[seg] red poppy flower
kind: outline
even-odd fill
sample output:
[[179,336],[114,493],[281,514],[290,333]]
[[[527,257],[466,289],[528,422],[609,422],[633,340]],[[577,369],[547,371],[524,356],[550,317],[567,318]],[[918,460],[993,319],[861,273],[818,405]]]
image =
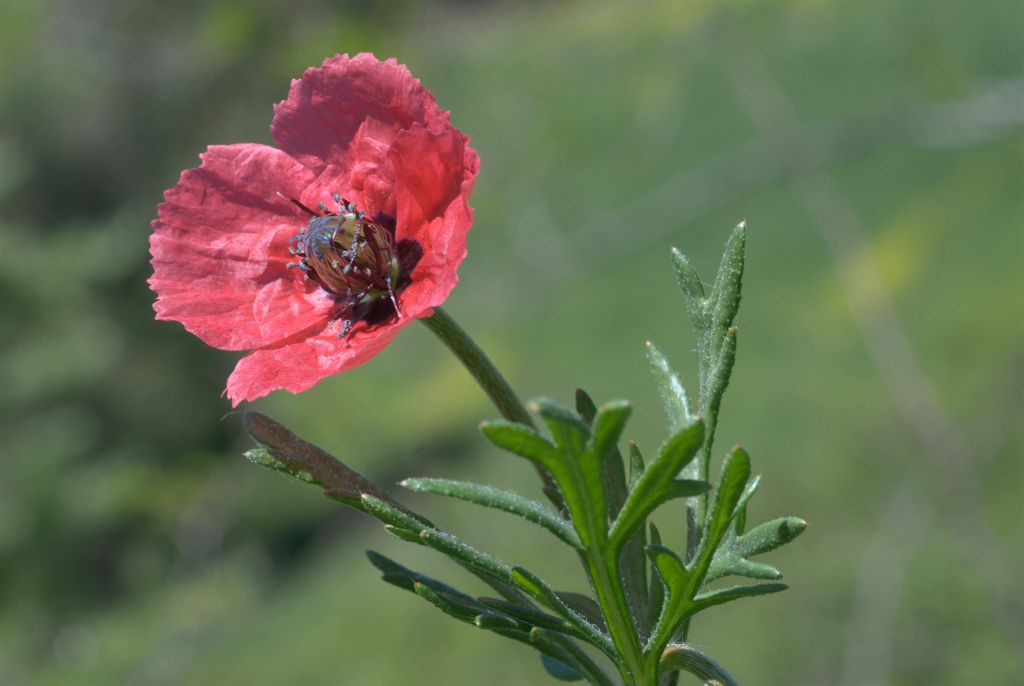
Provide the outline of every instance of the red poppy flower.
[[183,172],[176,186],[165,193],[150,241],[157,319],[174,320],[214,348],[252,351],[235,366],[225,391],[234,406],[280,388],[299,393],[329,376],[360,365],[382,350],[405,324],[433,313],[457,282],[456,268],[465,255],[472,213],[468,200],[479,166],[478,156],[419,81],[393,59],[383,62],[366,53],[331,57],[293,82],[287,98],[276,106],[271,131],[278,148],[257,144],[212,145],[201,157],[201,166]]

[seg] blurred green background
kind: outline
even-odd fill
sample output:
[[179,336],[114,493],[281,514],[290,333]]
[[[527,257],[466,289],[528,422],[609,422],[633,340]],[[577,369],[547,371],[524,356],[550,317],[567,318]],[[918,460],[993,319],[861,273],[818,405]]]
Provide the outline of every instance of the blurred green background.
[[[153,322],[146,237],[161,194],[209,143],[271,142],[267,125],[291,78],[336,52],[372,51],[407,63],[472,139],[484,162],[474,197],[476,223],[448,310],[479,338],[525,398],[543,394],[568,402],[579,385],[600,400],[629,397],[637,407],[628,435],[653,448],[666,431],[642,350],[653,339],[693,384],[693,343],[667,255],[676,244],[710,277],[730,227],[745,216],[751,233],[736,377],[725,401],[719,446],[742,442],[765,479],[752,516],[803,515],[811,527],[795,544],[770,556],[793,587],[784,594],[723,607],[698,618],[691,638],[750,685],[1017,684],[1024,674],[1021,521],[1024,353],[1024,14],[1013,0],[712,2],[360,2],[3,0],[0,17],[0,685],[533,684],[548,679],[531,651],[447,619],[423,601],[380,582],[362,552],[370,546],[430,574],[482,591],[443,558],[400,542],[311,489],[251,466],[237,455],[250,446],[220,393],[237,355],[209,349],[176,324]],[[277,393],[255,405],[384,484],[412,474],[471,479],[538,493],[530,467],[485,445],[474,426],[496,412],[425,327],[410,327],[378,358],[299,397]],[[569,554],[527,525],[459,503],[409,495],[408,502],[465,538],[571,589],[585,584]],[[678,513],[662,522],[677,547],[683,527]]]

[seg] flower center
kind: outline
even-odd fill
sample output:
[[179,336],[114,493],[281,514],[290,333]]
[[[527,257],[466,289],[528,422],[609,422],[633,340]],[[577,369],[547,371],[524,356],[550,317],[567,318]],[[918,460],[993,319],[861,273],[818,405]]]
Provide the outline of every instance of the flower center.
[[333,318],[342,322],[339,337],[345,337],[355,321],[377,322],[394,315],[402,317],[396,294],[409,283],[408,276],[420,254],[406,246],[397,246],[389,219],[380,215],[371,220],[352,203],[335,194],[336,212],[329,212],[323,202],[319,204],[320,215],[293,200],[300,207],[312,215],[306,227],[290,240],[296,245],[288,250],[300,260],[287,265],[301,269],[307,277],[336,299],[339,307]]

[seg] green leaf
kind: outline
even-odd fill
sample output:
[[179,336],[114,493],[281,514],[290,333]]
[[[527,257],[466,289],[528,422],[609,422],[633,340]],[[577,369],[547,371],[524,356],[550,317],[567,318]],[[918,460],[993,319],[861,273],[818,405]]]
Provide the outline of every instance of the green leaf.
[[371,550],[366,553],[372,565],[382,572],[382,578],[389,583],[405,590],[414,592],[414,584],[419,583],[427,583],[438,589],[454,594],[460,593],[455,589],[429,577],[409,569],[379,553]]
[[670,597],[682,595],[685,591],[689,578],[689,574],[683,562],[673,550],[660,545],[647,545],[646,551],[658,572],[661,579],[668,588]]
[[670,431],[676,432],[689,424],[692,420],[686,391],[679,377],[672,369],[667,360],[652,342],[648,341],[646,345],[647,358],[651,366],[662,402],[665,415],[668,421]]
[[501,599],[486,597],[476,598],[480,603],[497,611],[532,625],[584,639],[590,642],[590,638],[584,638],[578,628],[564,618],[548,614],[531,605],[526,605],[522,603],[516,603]]
[[583,420],[572,411],[550,400],[542,398],[531,401],[530,405],[544,420],[553,435],[557,448],[557,456],[549,468],[560,490],[582,544],[586,548],[602,545],[607,536],[608,512],[604,481],[603,456],[590,449],[590,432]]
[[501,614],[483,613],[473,618],[473,624],[480,628],[497,632],[504,630],[510,630],[523,631],[521,625],[513,619]]
[[638,446],[636,442],[631,440],[629,443],[629,485],[628,490],[631,491],[635,489],[636,485],[643,473],[645,468],[645,463]]
[[613,682],[593,662],[574,642],[559,635],[540,628],[534,627],[529,634],[529,643],[546,655],[584,675],[591,683],[597,686],[613,686]]
[[742,448],[735,447],[728,455],[723,466],[721,480],[711,508],[694,563],[694,574],[699,584],[704,580],[714,554],[728,530],[729,525],[737,513],[737,507],[750,477],[750,457]]
[[617,515],[627,495],[627,488],[622,457],[617,445],[633,408],[627,401],[617,401],[603,405],[592,420],[592,436],[588,451],[593,454],[592,460],[596,460],[600,463],[607,506],[607,515],[610,522]]
[[605,621],[600,608],[596,601],[589,596],[580,593],[565,591],[556,591],[556,595],[570,608],[579,614],[602,631],[607,631]]
[[[467,622],[476,623],[476,618],[483,613],[487,613],[487,609],[469,596],[458,592],[448,593],[423,581],[415,581],[413,587],[414,592],[436,606],[447,614]],[[515,628],[519,625],[513,621],[510,628]]]
[[675,643],[666,646],[659,661],[659,675],[672,670],[680,670],[688,672],[698,677],[701,681],[709,686],[739,686],[738,682],[719,664],[703,653],[689,644],[681,643]]
[[761,478],[759,475],[751,479],[744,491],[737,505],[737,514],[735,528],[736,534],[741,534],[744,532],[746,525],[747,505],[752,497],[755,495],[760,486]]
[[581,455],[585,450],[589,434],[589,429],[582,419],[576,413],[548,398],[537,398],[528,403],[529,408],[543,419],[547,425],[557,446],[565,453],[571,455]]
[[[531,646],[564,665],[576,670],[595,686],[614,686],[612,682],[574,642],[556,633],[539,628],[528,619],[524,621],[503,611],[501,606],[494,607],[431,578],[408,569],[378,553],[369,550],[368,558],[383,574],[384,580],[403,589],[411,591],[430,602],[448,614],[470,624]],[[526,607],[506,603],[505,607]]]
[[556,593],[538,577],[528,570],[520,567],[514,567],[511,571],[513,583],[541,604],[551,610],[564,619],[578,631],[577,635],[612,657],[616,654],[610,638],[584,616],[572,608]]
[[428,546],[463,564],[468,568],[477,573],[506,583],[512,581],[511,568],[493,556],[478,550],[460,540],[450,533],[434,528],[424,528],[419,533],[420,539]]
[[677,249],[673,247],[671,253],[680,289],[683,293],[689,315],[696,325],[707,319],[704,287],[697,272],[687,257]]
[[403,508],[396,506],[391,500],[386,500],[365,493],[361,498],[362,509],[385,524],[401,529],[418,533],[428,526],[425,522],[411,514]]
[[316,485],[313,476],[310,472],[293,467],[291,467],[276,459],[268,449],[260,447],[246,451],[242,454],[246,459],[255,464],[272,470],[281,472],[302,482]]
[[597,407],[590,395],[582,389],[578,387],[575,393],[576,411],[586,424],[592,425],[597,412]]
[[602,405],[594,419],[591,439],[587,449],[600,462],[611,450],[616,449],[626,424],[632,412],[632,405],[627,401],[614,401]]
[[499,489],[491,486],[453,480],[426,478],[412,478],[399,482],[402,486],[416,492],[430,493],[454,498],[511,513],[545,528],[567,544],[577,549],[581,546],[578,536],[569,522],[543,504],[513,492]]
[[[756,562],[751,562],[747,558],[773,550],[791,541],[806,529],[806,522],[796,517],[783,517],[759,525],[745,535],[728,537],[714,555],[705,579],[705,584],[726,575],[733,575],[759,579],[781,579],[782,573],[772,565]],[[746,507],[742,499],[736,510],[742,512]]]
[[694,613],[710,607],[743,598],[777,593],[787,589],[788,585],[781,583],[769,583],[752,585],[738,586],[714,590],[694,597]]
[[418,532],[414,531],[390,524],[385,524],[384,527],[385,531],[395,537],[406,542],[415,543],[421,545],[423,544]]
[[480,429],[486,438],[499,448],[528,459],[538,465],[549,470],[556,468],[560,465],[560,456],[557,449],[534,429],[521,424],[499,420],[481,423]]
[[714,366],[709,378],[709,391],[708,410],[709,414],[713,413],[717,416],[722,398],[730,380],[735,361],[736,349],[736,337],[737,331],[735,327],[729,327],[720,340],[714,361]]
[[671,498],[692,495],[708,490],[709,486],[700,482],[677,481],[673,479],[687,463],[694,458],[703,442],[705,424],[699,419],[677,432],[663,445],[658,457],[647,466],[631,490],[609,534],[610,546],[620,545],[639,527],[643,525],[648,515],[658,506]]
[[583,675],[574,668],[567,665],[545,654],[541,654],[541,660],[543,665],[548,674],[557,680],[569,682],[579,681],[583,679]]
[[[665,597],[666,589],[665,582],[656,566],[652,563],[651,570],[649,598],[643,625],[649,629],[661,613]],[[649,525],[651,546],[657,548],[663,547],[660,533],[653,521]]]
[[806,530],[807,524],[804,520],[796,517],[783,517],[760,524],[738,538],[735,546],[737,551],[744,557],[749,557],[773,550],[790,542]]
[[711,317],[711,327],[723,331],[732,326],[740,304],[745,257],[746,223],[741,221],[734,229],[726,244],[713,289],[708,301],[708,307]]

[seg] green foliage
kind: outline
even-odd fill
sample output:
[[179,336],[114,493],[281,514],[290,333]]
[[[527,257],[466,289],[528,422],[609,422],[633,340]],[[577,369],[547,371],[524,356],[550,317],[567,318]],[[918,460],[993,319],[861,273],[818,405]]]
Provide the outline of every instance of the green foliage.
[[580,547],[579,538],[569,522],[543,504],[514,492],[498,489],[492,486],[443,479],[421,478],[409,478],[399,484],[410,490],[446,496],[515,514],[526,520],[544,527],[569,546],[576,548]]
[[[806,526],[803,521],[789,516],[745,530],[747,504],[758,488],[747,453],[737,446],[727,455],[710,507],[689,510],[690,537],[685,557],[664,545],[659,530],[647,520],[667,501],[705,499],[712,486],[704,479],[678,478],[711,445],[719,406],[730,376],[735,348],[734,319],[739,305],[745,237],[743,224],[730,237],[715,284],[708,298],[687,259],[676,251],[674,257],[688,308],[702,341],[698,351],[701,385],[699,404],[706,416],[691,416],[684,386],[663,355],[650,343],[646,349],[672,432],[653,459],[645,463],[635,442],[629,444],[630,464],[628,482],[619,446],[633,406],[618,400],[598,406],[582,389],[576,392],[576,411],[543,397],[528,404],[548,429],[549,440],[529,423],[504,420],[481,424],[482,434],[496,446],[533,464],[565,505],[561,513],[513,491],[468,482],[431,478],[406,479],[401,485],[412,491],[442,495],[508,513],[545,528],[578,554],[595,597],[556,591],[536,574],[523,566],[512,566],[469,545],[401,504],[361,475],[261,414],[244,413],[243,424],[262,447],[245,455],[254,462],[323,488],[326,495],[379,519],[396,538],[437,550],[496,591],[502,598],[474,597],[372,552],[369,557],[389,583],[411,591],[445,613],[468,624],[518,641],[539,650],[547,673],[559,680],[609,684],[611,679],[585,654],[584,644],[608,657],[627,686],[651,686],[671,670],[685,670],[701,676],[726,673],[691,647],[676,640],[697,613],[725,602],[782,591],[786,586],[776,583],[709,589],[706,584],[726,574],[773,579],[781,574],[773,567],[747,559],[792,541]],[[706,464],[698,464],[697,474],[706,475]],[[491,365],[481,352],[476,363]]]

